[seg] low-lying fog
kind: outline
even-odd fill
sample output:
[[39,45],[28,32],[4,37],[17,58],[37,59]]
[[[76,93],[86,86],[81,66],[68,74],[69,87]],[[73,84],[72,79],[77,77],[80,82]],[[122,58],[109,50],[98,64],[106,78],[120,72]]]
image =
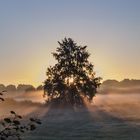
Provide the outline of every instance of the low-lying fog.
[[27,140],[42,139],[50,139],[57,140],[63,138],[69,140],[73,139],[80,140],[90,140],[94,138],[105,140],[125,140],[130,140],[132,139],[139,140],[140,136],[140,93],[135,91],[130,93],[128,88],[128,94],[126,88],[123,94],[124,89],[119,91],[115,89],[110,91],[103,89],[94,97],[92,104],[84,103],[87,105],[87,109],[75,109],[75,111],[69,109],[63,108],[64,109],[58,108],[54,108],[50,109],[49,106],[45,106],[45,98],[43,98],[43,91],[39,91],[23,93],[11,93],[9,92],[4,94],[5,101],[0,103],[0,117],[1,119],[6,116],[9,116],[11,110],[13,110],[17,113],[23,116],[28,116],[26,117],[32,116],[39,117],[43,122],[41,126],[34,132],[24,135],[23,139]]
[[[122,94],[114,94],[115,92],[111,94],[101,94],[99,93],[94,97],[92,105],[88,105],[87,109],[88,108],[90,112],[93,112],[95,108],[97,108],[103,111],[119,118],[138,119],[140,119],[140,93],[136,93],[126,94],[128,93]],[[43,91],[34,91],[36,92],[18,93],[5,93],[4,98],[5,96],[5,102],[0,102],[0,117],[7,115],[8,115],[11,110],[13,110],[22,115],[26,115],[34,113],[34,114],[43,115],[41,114],[48,108],[43,104],[45,103],[45,99],[43,96]]]

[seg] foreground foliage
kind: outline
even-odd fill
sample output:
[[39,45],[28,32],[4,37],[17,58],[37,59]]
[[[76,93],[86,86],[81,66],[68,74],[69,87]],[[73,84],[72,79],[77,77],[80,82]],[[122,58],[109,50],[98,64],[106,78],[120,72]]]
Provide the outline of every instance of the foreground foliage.
[[22,118],[22,116],[18,115],[13,111],[11,111],[11,115],[13,115],[7,118],[3,118],[5,119],[1,122],[2,127],[1,125],[0,135],[0,139],[3,140],[5,140],[11,137],[15,139],[16,139],[20,140],[21,138],[21,134],[26,132],[28,131],[32,131],[36,129],[36,125],[39,124],[41,124],[41,121],[39,119],[31,118],[30,119],[28,123],[24,124],[24,122]]
[[[11,111],[11,116],[5,118],[1,121],[0,122],[0,140],[6,140],[10,138],[14,139],[14,140],[18,139],[16,140],[21,140],[21,134],[26,133],[24,132],[32,131],[36,129],[37,124],[41,124],[41,121],[39,119],[35,118],[30,118],[25,124],[25,120],[22,119],[24,118],[13,111]],[[2,101],[6,100],[2,97],[3,95],[6,91],[3,91],[1,92],[0,93],[0,100]]]

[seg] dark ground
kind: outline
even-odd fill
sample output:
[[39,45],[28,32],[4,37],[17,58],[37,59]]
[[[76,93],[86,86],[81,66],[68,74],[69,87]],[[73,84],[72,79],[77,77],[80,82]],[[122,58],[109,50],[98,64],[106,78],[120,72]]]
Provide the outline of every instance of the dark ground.
[[42,120],[43,120],[43,124],[33,132],[26,136],[24,136],[24,140],[140,140],[140,118],[134,119],[129,118],[125,119],[121,119],[114,116],[95,106],[92,106],[92,107],[84,109],[73,110],[71,109],[64,109],[57,107],[57,109],[49,109],[49,110]]

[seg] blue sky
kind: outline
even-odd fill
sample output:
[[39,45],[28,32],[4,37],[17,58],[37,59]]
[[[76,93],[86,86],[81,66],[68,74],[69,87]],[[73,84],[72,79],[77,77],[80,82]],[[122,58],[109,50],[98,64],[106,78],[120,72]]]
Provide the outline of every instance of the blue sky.
[[6,84],[30,83],[36,85],[40,84],[44,81],[46,69],[48,65],[53,65],[54,61],[50,53],[58,46],[57,41],[62,39],[65,37],[72,37],[79,45],[87,45],[91,56],[90,60],[95,64],[95,70],[98,75],[102,76],[104,80],[109,78],[112,79],[116,79],[120,80],[124,78],[129,78],[140,79],[140,65],[139,61],[140,51],[140,0],[1,0],[0,4],[0,75],[1,79],[0,82]]

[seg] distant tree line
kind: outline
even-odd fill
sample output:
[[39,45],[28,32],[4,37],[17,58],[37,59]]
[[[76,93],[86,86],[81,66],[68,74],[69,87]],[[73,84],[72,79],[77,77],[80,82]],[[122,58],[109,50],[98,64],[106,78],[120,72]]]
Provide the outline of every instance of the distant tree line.
[[[128,87],[140,86],[140,80],[134,79],[125,79],[121,81],[114,80],[108,79],[110,80],[105,80],[102,84],[103,87],[126,87],[130,86]],[[0,91],[4,90],[9,91],[26,91],[24,92],[34,91],[43,90],[43,85],[39,85],[39,86],[35,88],[33,85],[27,84],[19,84],[16,88],[16,86],[11,84],[6,86],[4,84],[0,84]]]
[[23,84],[19,84],[16,88],[16,86],[11,84],[6,86],[4,84],[0,84],[0,91],[4,90],[9,91],[13,91],[13,92],[17,91],[21,92],[22,91],[27,92],[34,91],[43,90],[43,86],[41,85],[39,85],[36,89],[33,85]]
[[[34,91],[43,90],[43,85],[39,85],[39,86],[35,88],[33,85],[27,84],[19,84],[16,88],[16,86],[11,84],[6,86],[4,84],[0,84],[0,91],[4,90],[9,91],[26,91],[26,92],[30,91]],[[110,80],[105,80],[102,84],[102,86],[106,86],[105,87],[109,86],[118,87],[123,86],[121,87],[134,86],[140,86],[140,80],[134,79],[125,79],[121,81],[113,80],[112,80],[108,79]]]
[[107,80],[102,83],[102,86],[105,87],[129,87],[140,86],[140,80],[134,79],[125,79],[121,81],[120,82],[116,80]]

